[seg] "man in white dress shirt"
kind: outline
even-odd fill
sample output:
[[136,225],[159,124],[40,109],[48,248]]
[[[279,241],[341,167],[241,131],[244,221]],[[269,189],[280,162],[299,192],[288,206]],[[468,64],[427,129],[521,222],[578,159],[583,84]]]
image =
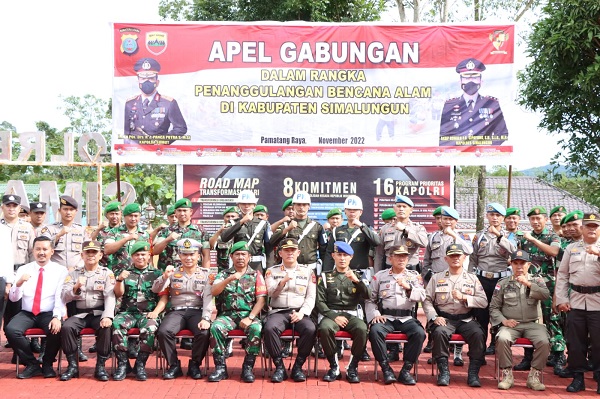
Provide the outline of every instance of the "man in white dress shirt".
[[[14,316],[6,327],[6,334],[9,342],[26,368],[17,378],[25,379],[40,375],[49,378],[56,377],[52,364],[60,348],[60,338],[61,320],[65,311],[65,305],[61,298],[61,289],[67,275],[67,268],[50,260],[54,251],[52,240],[44,235],[34,239],[33,254],[35,261],[22,266],[16,271],[15,282],[10,289],[9,296],[10,300],[14,302],[22,299],[22,310]],[[29,328],[42,328],[47,336],[46,350],[43,363],[41,368],[30,347],[29,341],[25,338],[24,333]]]
[[14,268],[13,249],[11,243],[11,229],[0,223],[0,253],[4,254],[0,260],[0,320],[2,320],[5,300],[14,281]]

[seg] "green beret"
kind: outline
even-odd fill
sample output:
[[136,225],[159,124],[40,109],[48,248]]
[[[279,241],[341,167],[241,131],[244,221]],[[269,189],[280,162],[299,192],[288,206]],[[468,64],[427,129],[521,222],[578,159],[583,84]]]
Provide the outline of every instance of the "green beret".
[[384,221],[394,219],[392,218],[396,217],[396,213],[394,209],[393,208],[389,208],[385,210],[384,210],[381,215],[381,219]]
[[547,212],[545,208],[540,206],[536,206],[529,211],[527,215],[528,217],[534,215],[539,215],[544,214],[542,215],[547,215]]
[[104,211],[105,214],[110,213],[108,212],[119,211],[120,209],[120,202],[116,201],[114,201],[107,204]]
[[327,214],[326,218],[328,219],[333,216],[338,215],[342,215],[342,210],[339,208],[332,208]]
[[190,200],[186,198],[182,198],[175,202],[174,209],[185,208],[192,208],[192,204]]
[[570,222],[583,219],[584,214],[581,210],[576,210],[569,213],[562,218],[560,224],[563,225]]
[[222,215],[224,216],[229,213],[237,213],[237,210],[235,206],[230,206],[223,211]]
[[170,216],[174,214],[175,210],[175,209],[174,205],[172,205],[168,207],[167,212],[167,216]]
[[288,198],[283,204],[282,207],[282,211],[283,211],[287,210],[285,209],[292,205],[292,198]]
[[268,213],[268,210],[266,206],[262,205],[256,205],[256,206],[253,210],[254,213],[261,212]]
[[442,206],[437,207],[434,211],[433,210],[432,216],[436,216],[440,215],[441,217],[442,213]]
[[123,210],[123,216],[127,216],[133,213],[141,213],[141,207],[139,204],[135,203],[131,203],[126,206],[125,207]]
[[563,206],[555,206],[555,207],[551,209],[549,216],[551,216],[555,213],[559,212],[563,213],[567,213],[567,211],[565,207]]
[[513,207],[511,207],[506,209],[506,217],[514,215],[520,216],[521,214],[521,212],[519,208]]
[[150,244],[146,241],[137,241],[131,246],[129,250],[129,254],[132,255],[140,251],[150,251]]
[[232,254],[237,251],[244,251],[249,252],[249,248],[248,247],[247,242],[243,241],[239,241],[236,243],[234,243],[230,249],[229,254]]

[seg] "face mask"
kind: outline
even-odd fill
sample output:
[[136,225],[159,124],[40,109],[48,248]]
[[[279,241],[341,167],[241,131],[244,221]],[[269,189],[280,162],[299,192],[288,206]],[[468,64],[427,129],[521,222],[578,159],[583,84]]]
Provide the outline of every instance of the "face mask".
[[466,83],[461,85],[462,88],[465,93],[469,95],[474,95],[479,90],[480,86],[480,84],[473,82],[468,82]]
[[144,81],[140,86],[141,91],[148,95],[154,92],[154,91],[156,87],[156,83],[154,82],[148,81]]

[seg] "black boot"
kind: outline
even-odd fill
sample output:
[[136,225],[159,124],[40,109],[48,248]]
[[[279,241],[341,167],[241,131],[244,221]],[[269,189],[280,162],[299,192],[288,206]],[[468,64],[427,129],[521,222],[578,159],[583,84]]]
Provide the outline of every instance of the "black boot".
[[440,357],[436,359],[438,369],[437,384],[439,386],[448,386],[450,381],[450,374],[448,366],[448,357]]
[[95,341],[94,344],[88,348],[88,352],[91,353],[96,353],[97,351],[97,346]]
[[174,379],[178,377],[183,376],[183,373],[181,368],[181,364],[179,360],[174,364],[168,366],[170,367],[165,371],[163,375],[163,379],[168,380]]
[[281,357],[276,357],[278,358],[273,358],[273,362],[275,365],[275,370],[271,378],[271,381],[275,383],[279,383],[285,381],[283,380],[287,380],[288,376],[286,372],[283,360]]
[[554,367],[556,363],[556,352],[554,351],[552,351],[548,357],[546,364],[546,366],[550,367]]
[[534,349],[532,348],[525,348],[524,351],[524,356],[521,362],[513,367],[513,370],[518,371],[529,371],[531,367],[531,363],[533,359],[533,355]]
[[130,359],[136,359],[138,356],[139,341],[138,338],[130,338],[128,344],[127,352],[129,360]]
[[341,379],[341,375],[337,361],[335,355],[327,358],[329,363],[330,367],[328,371],[323,377],[323,381],[330,382]]
[[41,352],[40,339],[38,338],[32,338],[30,344],[31,351],[34,353],[39,353]]
[[182,338],[180,345],[180,348],[186,350],[191,350],[192,348],[192,339],[190,338]]
[[371,361],[371,357],[366,348],[365,349],[360,360],[363,361]]
[[241,380],[247,383],[252,383],[255,381],[255,377],[253,373],[253,368],[255,363],[256,355],[246,354],[244,361],[242,365],[242,369]]
[[41,347],[38,358],[38,362],[41,364],[43,364],[44,360],[44,356],[46,347],[46,340],[45,338],[41,340]]
[[225,359],[224,355],[213,354],[213,358],[215,366],[215,370],[208,378],[208,382],[217,382],[228,378],[228,374],[226,366]]
[[405,385],[415,385],[416,383],[411,373],[411,370],[413,366],[413,362],[405,361],[400,373],[399,372],[398,381]]
[[84,362],[88,361],[88,359],[87,355],[84,354],[82,350],[82,337],[79,337],[77,341],[77,348],[79,360],[80,362]]
[[390,366],[388,360],[385,359],[381,361],[380,360],[379,364],[382,370],[383,376],[383,380],[385,385],[388,385],[393,383],[396,382],[396,378],[393,370]]
[[[360,381],[358,374],[358,367],[359,359],[354,356],[351,356],[351,360],[347,367],[346,376],[347,381],[351,383],[359,383]],[[366,350],[365,348],[365,352],[366,354]]]
[[73,377],[78,378],[79,376],[79,372],[76,354],[72,353],[74,354],[67,354],[66,356],[68,363],[68,367],[66,371],[62,374],[61,373],[60,380],[63,381],[68,381],[72,379]]
[[226,343],[225,358],[228,358],[232,356],[233,354],[233,340],[232,338],[228,338],[226,341]]
[[202,378],[202,373],[200,367],[200,363],[191,359],[190,359],[188,363],[188,367],[187,376],[191,377],[192,379],[197,380]]
[[287,358],[291,356],[292,348],[292,343],[290,340],[289,342],[285,342],[282,349],[281,356],[283,358]]
[[399,361],[399,358],[400,348],[399,344],[388,344],[387,347],[388,351],[387,358],[388,362]]
[[146,381],[147,379],[147,375],[145,367],[150,354],[149,352],[143,352],[139,351],[138,356],[134,365],[134,369],[136,374],[136,380],[141,381]]
[[317,342],[316,347],[317,345],[317,357],[320,359],[325,359],[326,357],[323,350],[321,345],[320,342]]
[[432,351],[432,347],[433,343],[431,339],[431,335],[429,333],[428,335],[428,339],[426,345],[423,349],[423,352],[426,353],[431,353]]
[[486,349],[485,351],[485,355],[494,355],[495,353],[495,336],[492,336],[492,340],[490,344]]
[[102,356],[98,355],[97,358],[94,374],[94,378],[99,381],[107,381],[109,380],[109,376],[106,370],[105,365],[106,360],[107,361],[108,357],[106,356]]
[[302,382],[306,381],[306,376],[303,371],[302,369],[304,364],[306,360],[307,359],[302,357],[298,356],[297,356],[291,371],[291,378],[296,382]]
[[126,352],[115,350],[115,354],[117,359],[117,366],[115,371],[113,374],[113,381],[121,381],[125,379],[129,367],[129,361]]
[[473,387],[481,387],[481,384],[479,378],[479,372],[481,365],[482,362],[479,360],[475,360],[471,359],[469,363],[467,382],[468,386]]
[[556,375],[557,375],[561,378],[574,378],[575,375],[573,371],[572,371],[567,367],[563,367],[565,368],[560,369]]
[[557,351],[555,355],[555,363],[553,372],[555,375],[559,375],[562,370],[566,367],[566,358],[563,351]]
[[568,392],[577,392],[585,390],[585,387],[584,376],[582,372],[577,372],[575,373],[574,374],[574,378],[570,385],[566,388],[567,393]]

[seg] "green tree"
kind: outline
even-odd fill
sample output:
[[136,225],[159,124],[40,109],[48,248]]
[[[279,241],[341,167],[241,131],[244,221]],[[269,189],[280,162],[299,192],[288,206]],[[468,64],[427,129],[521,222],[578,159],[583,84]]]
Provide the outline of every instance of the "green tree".
[[600,15],[600,2],[596,0],[556,0],[548,3],[544,10],[544,17],[535,24],[529,39],[527,53],[532,61],[518,77],[520,85],[520,104],[543,115],[539,127],[549,130],[550,134],[567,133],[568,137],[559,141],[563,151],[555,157],[554,162],[569,165],[570,171],[581,176],[596,176],[600,163],[600,95]]

